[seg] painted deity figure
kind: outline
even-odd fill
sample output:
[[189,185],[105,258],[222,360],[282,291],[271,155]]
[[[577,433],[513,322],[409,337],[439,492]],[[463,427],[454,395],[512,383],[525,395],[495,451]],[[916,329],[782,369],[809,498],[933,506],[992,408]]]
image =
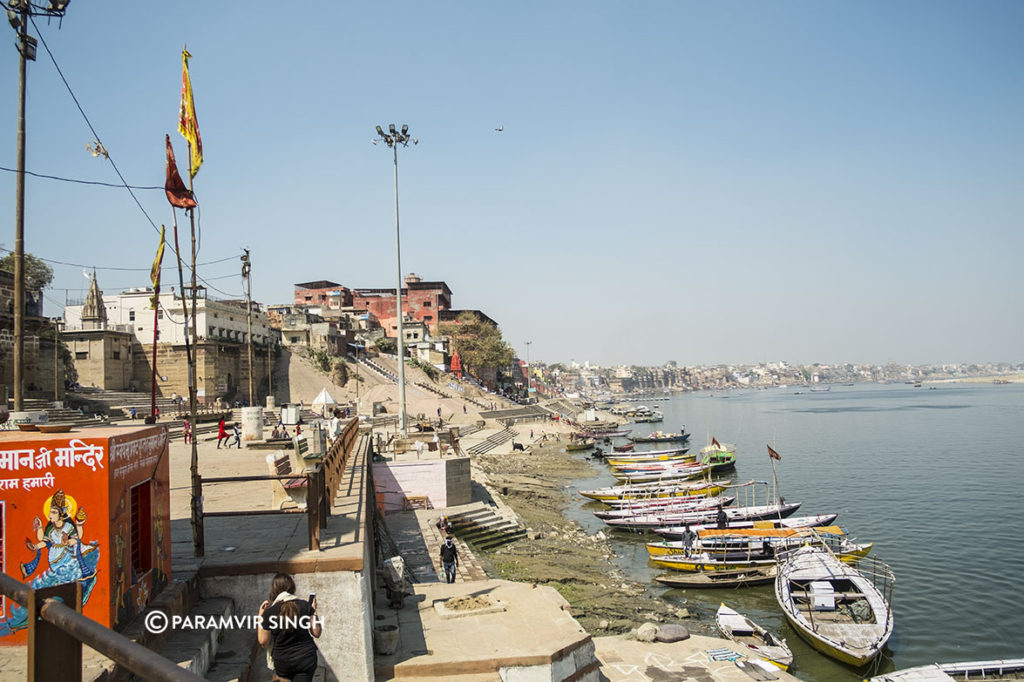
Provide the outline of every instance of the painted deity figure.
[[[38,569],[41,562],[43,550],[46,550],[47,568],[27,583],[33,590],[73,582],[82,582],[82,605],[87,602],[95,583],[99,557],[98,542],[82,543],[82,534],[87,516],[83,508],[75,510],[76,502],[61,489],[56,492],[43,507],[49,521],[44,525],[38,516],[33,519],[36,540],[26,539],[26,547],[36,555],[30,560],[20,564],[23,579],[28,580]],[[12,604],[9,617],[0,622],[0,636],[4,636],[27,626],[27,609]]]

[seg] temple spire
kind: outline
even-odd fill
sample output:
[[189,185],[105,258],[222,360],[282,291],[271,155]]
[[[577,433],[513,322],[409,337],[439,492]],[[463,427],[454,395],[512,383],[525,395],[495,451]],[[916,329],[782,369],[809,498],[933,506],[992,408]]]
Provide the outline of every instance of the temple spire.
[[101,291],[99,288],[95,271],[94,270],[91,280],[89,291],[83,306],[81,320],[84,329],[101,329],[105,328],[107,321],[107,314]]

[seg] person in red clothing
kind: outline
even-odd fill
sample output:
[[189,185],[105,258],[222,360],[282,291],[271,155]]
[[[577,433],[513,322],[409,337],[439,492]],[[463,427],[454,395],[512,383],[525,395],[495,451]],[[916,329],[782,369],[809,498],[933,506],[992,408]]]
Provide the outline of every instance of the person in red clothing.
[[220,449],[222,442],[227,440],[229,437],[226,428],[225,419],[221,418],[219,422],[218,431],[218,441],[217,448]]

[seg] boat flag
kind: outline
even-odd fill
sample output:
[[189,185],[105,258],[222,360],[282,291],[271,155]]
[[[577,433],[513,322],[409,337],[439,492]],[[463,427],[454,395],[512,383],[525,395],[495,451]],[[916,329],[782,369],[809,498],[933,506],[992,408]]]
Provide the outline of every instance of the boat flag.
[[713,437],[711,443],[714,446],[719,448],[721,447],[719,442],[718,442],[716,437]]
[[190,177],[194,178],[203,162],[202,144],[197,121],[193,95],[188,66],[188,61],[192,56],[187,50],[183,48],[182,57],[183,63],[181,96],[179,113],[178,132],[189,141],[190,149]]
[[160,291],[160,281],[161,267],[165,243],[165,227],[161,224],[160,239],[156,255],[151,271],[151,277],[154,293],[151,299],[152,309],[156,310],[158,305],[158,299]]
[[165,135],[166,147],[166,167],[165,190],[168,200],[172,206],[187,209],[195,208],[197,204],[194,198],[193,192],[186,187],[179,173],[169,135]]
[[770,458],[781,461],[781,455],[776,451],[769,445],[767,447]]

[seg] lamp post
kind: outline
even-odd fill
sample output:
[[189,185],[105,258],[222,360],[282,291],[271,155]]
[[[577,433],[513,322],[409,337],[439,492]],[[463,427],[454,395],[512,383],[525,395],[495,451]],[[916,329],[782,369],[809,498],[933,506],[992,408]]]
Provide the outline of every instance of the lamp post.
[[25,126],[27,62],[36,60],[37,39],[27,33],[30,16],[45,16],[62,18],[69,0],[51,0],[46,7],[33,6],[29,0],[7,0],[7,18],[13,29],[18,32],[17,48],[19,52],[19,110],[17,140],[17,158],[14,261],[14,332],[13,355],[14,411],[23,411],[25,286],[24,247],[25,154]]
[[399,146],[407,147],[409,143],[418,144],[418,139],[412,138],[408,135],[408,126],[403,124],[400,131],[396,130],[396,126],[392,123],[386,133],[380,125],[376,125],[377,139],[372,140],[373,145],[382,140],[393,152],[394,166],[395,235],[397,275],[396,298],[397,332],[397,375],[399,408],[399,433],[404,439],[407,435],[405,381],[404,362],[404,346],[402,300],[402,275],[400,250],[399,208],[398,185],[398,163],[397,150]]
[[528,405],[530,401],[530,361],[529,357],[530,351],[530,347],[533,342],[531,341],[526,341],[525,343],[527,352],[526,371],[526,401]]

